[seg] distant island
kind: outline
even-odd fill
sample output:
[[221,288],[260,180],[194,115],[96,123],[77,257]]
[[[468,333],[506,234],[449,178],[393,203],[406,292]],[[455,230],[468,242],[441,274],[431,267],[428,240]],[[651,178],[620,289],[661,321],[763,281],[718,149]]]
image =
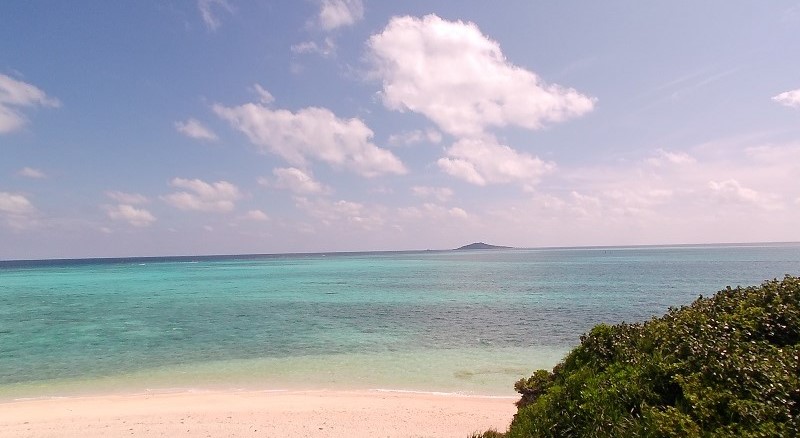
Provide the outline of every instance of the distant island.
[[481,242],[472,243],[455,249],[456,250],[482,250],[503,249],[512,249],[512,247],[491,245]]

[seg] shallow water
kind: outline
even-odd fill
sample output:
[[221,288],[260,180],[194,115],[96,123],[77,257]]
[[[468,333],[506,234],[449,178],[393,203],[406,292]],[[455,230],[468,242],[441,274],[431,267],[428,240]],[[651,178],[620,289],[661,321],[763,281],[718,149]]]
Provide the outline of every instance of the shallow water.
[[419,252],[16,262],[0,262],[0,397],[7,398],[155,388],[374,388],[512,395],[514,381],[541,367],[551,368],[594,324],[641,321],[731,285],[756,285],[767,279],[800,274],[800,244],[777,244],[765,245]]

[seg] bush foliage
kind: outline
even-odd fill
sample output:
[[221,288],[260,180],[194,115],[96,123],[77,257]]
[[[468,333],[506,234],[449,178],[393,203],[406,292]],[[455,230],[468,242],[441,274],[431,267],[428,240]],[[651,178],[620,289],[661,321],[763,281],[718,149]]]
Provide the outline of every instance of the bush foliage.
[[581,338],[581,344],[551,371],[540,370],[528,378],[516,382],[515,388],[522,396],[517,404],[518,410],[505,437],[590,437],[613,436],[688,437],[759,437],[800,436],[800,278],[786,276],[783,280],[768,281],[757,287],[724,289],[709,299],[701,297],[689,306],[671,308],[666,315],[641,324],[598,325]]

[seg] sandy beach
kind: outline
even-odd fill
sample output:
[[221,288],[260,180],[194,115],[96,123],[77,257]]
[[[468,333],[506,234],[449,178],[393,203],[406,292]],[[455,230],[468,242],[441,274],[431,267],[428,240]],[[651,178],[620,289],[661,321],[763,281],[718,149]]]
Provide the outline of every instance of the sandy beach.
[[504,431],[516,410],[513,403],[516,398],[505,398],[383,391],[322,391],[200,391],[169,393],[150,393],[23,400],[0,403],[0,430],[8,437],[195,437],[272,436],[321,437],[466,437],[473,432],[494,428]]

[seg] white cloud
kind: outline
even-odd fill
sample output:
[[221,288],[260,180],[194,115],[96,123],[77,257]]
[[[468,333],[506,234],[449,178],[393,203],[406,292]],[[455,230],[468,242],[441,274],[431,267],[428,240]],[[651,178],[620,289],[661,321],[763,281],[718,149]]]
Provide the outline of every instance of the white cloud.
[[321,198],[311,200],[304,197],[296,197],[295,204],[298,209],[305,211],[308,215],[317,219],[325,226],[337,226],[346,225],[361,229],[371,230],[383,228],[386,221],[384,208],[377,206],[373,206],[369,207],[361,203],[343,200],[333,201]]
[[413,193],[417,196],[424,197],[428,197],[436,199],[441,202],[445,202],[450,199],[453,195],[453,190],[449,188],[445,187],[414,186],[411,189]]
[[576,191],[571,191],[570,196],[572,203],[571,207],[573,212],[581,216],[590,216],[599,210],[602,206],[601,200],[597,197],[580,193]]
[[170,185],[177,188],[187,189],[187,191],[176,192],[168,195],[162,196],[163,200],[173,206],[182,210],[188,210],[212,212],[227,212],[235,209],[235,202],[243,197],[239,190],[235,185],[225,181],[221,181],[213,183],[208,183],[198,179],[188,179],[176,178],[171,181]]
[[31,225],[36,210],[31,202],[23,195],[5,192],[0,192],[0,215],[11,228],[22,229]]
[[781,93],[773,97],[772,96],[772,100],[782,105],[793,108],[800,108],[800,89],[796,89]]
[[24,167],[17,172],[17,175],[22,176],[28,178],[39,179],[43,179],[48,176],[41,170],[29,167]]
[[426,131],[426,136],[429,141],[437,144],[441,142],[442,140],[442,134],[438,131],[430,129]]
[[646,235],[647,223],[669,223],[676,227],[687,227],[691,221],[723,221],[728,224],[743,222],[730,213],[731,209],[746,208],[751,216],[772,214],[781,210],[786,218],[790,209],[787,205],[798,194],[789,183],[800,170],[800,147],[796,144],[765,144],[758,139],[749,139],[743,142],[736,139],[721,139],[685,148],[686,152],[659,150],[651,157],[638,162],[615,162],[612,166],[596,165],[574,169],[565,169],[552,177],[556,181],[548,181],[548,188],[556,187],[573,191],[580,196],[563,196],[547,204],[553,208],[543,208],[543,214],[558,216],[559,220],[570,221],[570,214],[608,224],[638,226]]
[[407,173],[405,167],[399,159],[389,151],[378,147],[370,141],[374,133],[359,119],[340,119],[326,108],[312,107],[305,108],[294,113],[287,110],[274,110],[258,104],[249,103],[235,107],[227,107],[220,105],[214,105],[213,109],[217,115],[245,134],[253,144],[259,146],[262,152],[271,152],[282,157],[295,166],[306,166],[308,159],[315,159],[337,167],[349,169],[363,176],[370,177],[388,173],[399,174]]
[[16,80],[6,75],[0,74],[0,134],[12,132],[23,127],[27,120],[23,114],[19,111],[19,108],[40,106],[45,107],[59,107],[60,103],[58,100],[47,96],[46,93],[35,86],[24,82]]
[[225,11],[229,13],[233,13],[233,8],[227,0],[198,0],[198,6],[203,20],[209,30],[215,31],[221,26],[221,21],[212,9],[212,6]]
[[453,208],[448,209],[448,214],[453,217],[464,219],[468,218],[468,216],[469,216],[467,212],[461,208],[457,207],[453,207]]
[[747,157],[748,164],[756,164],[758,167],[767,168],[773,177],[778,177],[778,174],[783,177],[789,178],[800,173],[800,142],[796,142],[792,144],[763,144],[744,148],[744,156]]
[[536,207],[539,216],[552,218],[557,217],[561,221],[569,222],[573,221],[600,220],[612,221],[621,217],[627,217],[629,221],[634,218],[650,218],[657,207],[668,202],[672,199],[673,192],[665,189],[653,189],[645,187],[628,186],[629,181],[625,181],[614,188],[594,187],[579,187],[569,192],[568,196],[561,197],[545,193],[538,193],[533,196],[533,203]]
[[264,105],[267,105],[271,103],[275,100],[272,94],[267,90],[257,83],[253,85],[253,91],[258,95],[260,103]]
[[107,206],[106,209],[107,216],[113,220],[118,220],[125,221],[134,226],[139,227],[145,227],[150,225],[157,219],[148,210],[134,207],[134,206],[127,204],[120,204],[113,206]]
[[541,176],[555,169],[555,164],[551,162],[546,162],[534,156],[518,152],[507,146],[499,144],[492,139],[461,139],[446,150],[447,157],[439,158],[438,165],[443,171],[453,176],[481,186],[489,184],[518,182],[522,184],[527,189],[532,189],[538,182]]
[[334,55],[336,51],[336,45],[332,38],[327,37],[319,44],[313,41],[307,41],[292,45],[290,49],[293,53],[300,54],[318,54],[324,57],[328,57]]
[[34,212],[35,210],[33,206],[27,198],[22,195],[14,194],[6,192],[0,192],[0,213],[11,215],[26,215]]
[[397,145],[411,145],[421,143],[425,141],[436,144],[440,143],[442,139],[441,133],[433,129],[429,129],[425,131],[419,130],[412,130],[390,135],[388,140],[390,144]]
[[330,191],[328,187],[315,180],[310,172],[305,172],[297,168],[292,167],[288,168],[277,168],[272,170],[275,177],[274,183],[264,178],[259,179],[259,183],[263,185],[270,186],[291,191],[298,194],[313,194],[326,193]]
[[724,201],[738,203],[758,203],[760,198],[759,193],[752,189],[742,186],[735,178],[722,181],[709,181],[708,187],[717,198]]
[[261,210],[256,209],[254,210],[249,210],[243,217],[243,219],[254,221],[265,221],[269,220],[269,216]]
[[659,148],[656,152],[656,156],[647,159],[648,163],[655,166],[661,166],[666,164],[679,165],[691,164],[696,163],[696,159],[684,152],[669,152]]
[[190,118],[184,122],[180,121],[175,122],[176,130],[188,137],[201,140],[214,141],[218,139],[217,135],[199,121],[193,118]]
[[416,221],[424,220],[425,221],[437,221],[451,219],[466,219],[470,216],[464,209],[457,207],[448,208],[434,203],[425,203],[420,206],[404,207],[397,209],[399,217]]
[[352,25],[364,18],[364,8],[361,0],[322,0],[318,17],[318,24],[325,30],[332,30],[340,27]]
[[106,191],[105,193],[107,197],[122,204],[136,205],[141,204],[147,203],[149,202],[148,198],[143,195],[136,193],[129,193],[117,191]]
[[385,106],[394,110],[421,113],[436,123],[443,131],[458,136],[472,136],[480,134],[488,127],[500,127],[514,125],[530,129],[539,129],[547,122],[558,122],[587,113],[593,109],[594,100],[570,88],[545,83],[533,72],[514,65],[506,60],[498,44],[482,34],[474,23],[454,22],[444,20],[435,15],[428,15],[421,19],[408,16],[393,18],[381,33],[371,36],[367,46],[374,64],[373,74],[383,82],[382,100]]

